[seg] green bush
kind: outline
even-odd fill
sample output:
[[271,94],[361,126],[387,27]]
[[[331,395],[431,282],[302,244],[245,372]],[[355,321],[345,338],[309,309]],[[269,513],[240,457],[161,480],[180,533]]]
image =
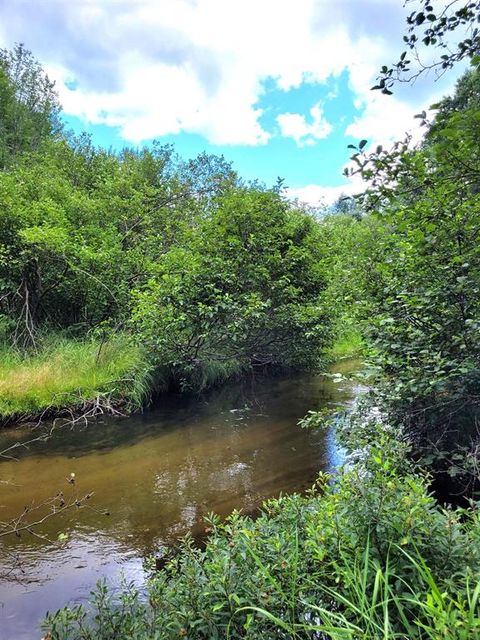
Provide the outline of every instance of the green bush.
[[274,367],[315,368],[331,338],[331,315],[326,309],[322,296],[326,286],[325,270],[321,262],[324,252],[319,225],[309,216],[293,209],[276,192],[250,186],[229,188],[217,195],[208,215],[189,236],[187,244],[175,247],[155,262],[149,281],[133,291],[132,326],[138,338],[147,349],[153,362],[168,366],[178,384],[184,387],[203,387],[212,380],[223,379],[250,367]]
[[197,548],[191,538],[187,538],[176,557],[160,571],[152,571],[145,597],[127,584],[119,594],[110,593],[103,582],[93,595],[91,610],[82,606],[67,608],[46,617],[45,626],[55,640],[128,638],[136,639],[211,638],[363,638],[443,638],[458,639],[478,637],[478,572],[480,568],[480,521],[477,511],[441,509],[428,491],[428,478],[408,466],[401,451],[387,436],[378,449],[372,448],[365,460],[333,479],[323,475],[308,496],[288,496],[267,502],[257,520],[234,513],[223,524],[214,516],[210,522],[211,534],[204,549]]

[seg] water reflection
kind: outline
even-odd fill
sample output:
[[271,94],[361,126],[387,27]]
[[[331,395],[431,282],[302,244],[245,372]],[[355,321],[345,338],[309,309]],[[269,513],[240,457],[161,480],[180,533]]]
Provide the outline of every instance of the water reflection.
[[[80,509],[48,521],[38,532],[56,542],[59,531],[68,535],[68,541],[64,546],[26,534],[20,539],[3,539],[0,548],[0,627],[2,640],[40,637],[34,629],[46,610],[56,609],[67,601],[86,598],[97,579],[104,575],[115,578],[120,568],[140,580],[142,558],[190,532],[201,534],[204,530],[204,516],[213,511],[225,516],[235,508],[251,513],[265,498],[288,492],[299,491],[311,486],[319,470],[337,466],[340,454],[332,433],[300,430],[295,424],[308,410],[348,402],[355,392],[354,385],[319,377],[261,380],[230,386],[199,398],[168,398],[152,411],[124,420],[99,423],[80,429],[61,429],[48,441],[21,452],[20,460],[0,463],[0,519],[5,521],[18,514],[24,504],[39,503],[60,490],[83,493],[94,491],[91,508]],[[5,575],[12,567],[11,553],[17,553],[21,562],[15,574]],[[73,488],[65,480],[73,471],[78,482]],[[4,441],[13,438],[11,432],[3,434]]]

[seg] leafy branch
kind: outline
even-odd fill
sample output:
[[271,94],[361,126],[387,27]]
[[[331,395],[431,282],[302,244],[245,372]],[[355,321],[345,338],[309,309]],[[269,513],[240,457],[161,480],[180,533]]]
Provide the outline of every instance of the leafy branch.
[[[437,12],[436,8],[439,4],[437,0],[421,0],[419,9],[412,11],[407,18],[407,31],[403,38],[407,49],[401,53],[398,61],[390,66],[383,65],[376,85],[372,88],[390,96],[393,92],[392,89],[396,83],[411,83],[423,74],[433,70],[438,78],[456,64],[465,59],[469,59],[474,62],[480,52],[480,32],[477,26],[480,22],[480,1],[453,0]],[[426,48],[435,48],[440,50],[441,54],[431,62],[423,62],[420,51]],[[460,31],[465,35],[452,44],[452,34]],[[405,6],[412,4],[414,0],[406,0]]]

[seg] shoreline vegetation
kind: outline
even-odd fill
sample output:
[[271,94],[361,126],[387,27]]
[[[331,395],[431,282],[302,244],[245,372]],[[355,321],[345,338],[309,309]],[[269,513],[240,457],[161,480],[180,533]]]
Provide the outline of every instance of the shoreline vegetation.
[[[8,427],[23,423],[37,423],[44,420],[63,419],[68,422],[105,415],[126,415],[146,408],[151,398],[167,391],[173,375],[165,373],[155,376],[149,371],[148,364],[140,348],[129,338],[120,334],[105,341],[94,339],[82,341],[50,336],[44,342],[40,341],[38,351],[25,356],[6,348],[0,349],[0,427]],[[189,385],[191,389],[201,391],[239,377],[247,372],[234,363],[227,366],[212,362],[197,372]],[[360,335],[349,326],[325,353],[325,362],[331,364],[337,361],[358,357],[362,354],[364,345]]]
[[143,407],[151,396],[169,389],[195,391],[219,384],[246,371],[315,371],[323,360],[347,355],[352,337],[330,353],[339,320],[345,316],[345,301],[337,281],[342,267],[344,235],[354,240],[358,221],[350,211],[314,211],[287,198],[281,179],[272,186],[243,179],[223,157],[202,153],[189,161],[178,157],[172,146],[153,143],[148,147],[115,151],[95,147],[88,135],[75,136],[63,129],[58,96],[39,63],[22,44],[10,51],[0,49],[0,107],[6,123],[0,136],[0,422],[68,415],[74,417]]
[[126,581],[114,587],[100,580],[88,604],[71,605],[47,615],[42,628],[56,640],[108,640],[127,636],[133,640],[188,638],[246,638],[313,638],[379,640],[407,639],[412,640],[478,640],[480,636],[480,518],[474,509],[443,509],[429,492],[429,475],[408,461],[406,447],[394,440],[388,430],[365,423],[363,456],[333,477],[323,474],[307,496],[292,495],[265,502],[257,519],[235,512],[223,522],[213,514],[207,522],[209,537],[200,548],[190,536],[181,542],[173,558],[164,562],[151,558],[147,564],[148,577],[144,592]]
[[82,415],[93,417],[102,413],[114,414],[125,410],[129,411],[141,407],[149,391],[141,351],[125,338],[118,337],[103,343],[97,340],[79,341],[49,337],[48,342],[40,347],[39,352],[23,356],[6,349],[0,351],[0,425],[9,426],[16,423],[33,422],[62,418],[73,420]]

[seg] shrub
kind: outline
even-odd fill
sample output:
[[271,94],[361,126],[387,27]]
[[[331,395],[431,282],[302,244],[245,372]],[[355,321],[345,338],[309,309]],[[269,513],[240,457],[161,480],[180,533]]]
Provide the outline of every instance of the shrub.
[[378,449],[372,448],[365,460],[333,479],[323,474],[308,496],[291,495],[266,502],[257,520],[234,513],[223,523],[216,517],[210,518],[211,535],[204,549],[198,548],[190,537],[185,540],[176,556],[160,571],[151,573],[144,598],[128,584],[116,595],[100,584],[92,599],[92,610],[82,606],[67,608],[46,617],[45,626],[55,640],[126,638],[138,639],[203,638],[406,638],[475,638],[480,587],[476,582],[480,565],[480,521],[477,511],[441,509],[428,491],[428,478],[409,466],[386,439]]

